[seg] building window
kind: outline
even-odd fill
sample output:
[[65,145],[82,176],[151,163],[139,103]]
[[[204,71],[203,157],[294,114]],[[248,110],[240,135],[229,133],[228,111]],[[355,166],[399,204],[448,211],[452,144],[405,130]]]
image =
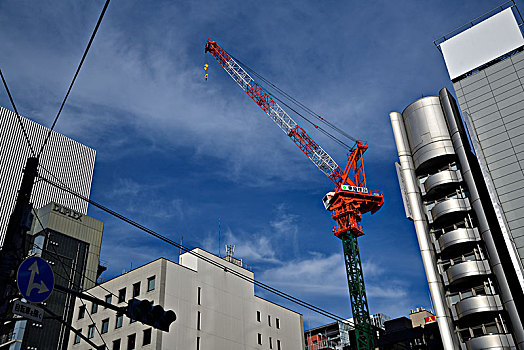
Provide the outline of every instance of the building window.
[[124,289],[120,289],[119,292],[118,299],[118,303],[121,303],[125,302],[126,294],[126,288],[122,288]]
[[79,307],[79,310],[78,319],[83,319],[85,317],[85,313],[86,309],[85,305],[83,305]]
[[152,329],[150,328],[143,331],[143,344],[141,345],[147,345],[151,343],[151,341]]
[[281,344],[280,340],[277,340],[277,350],[281,350]]
[[261,315],[260,311],[257,311],[257,321],[260,322],[261,320]]
[[[76,344],[80,343],[81,338],[79,334],[77,334],[79,333],[75,334],[74,340],[74,344]],[[80,329],[77,331],[80,333],[83,331]]]
[[276,328],[279,329],[280,329],[280,322],[279,318],[276,318]]
[[132,292],[133,298],[139,296],[140,292],[140,282],[136,282],[138,283],[133,284],[133,294]]
[[93,324],[88,327],[88,338],[90,339],[94,337],[95,329],[95,325]]
[[109,318],[102,320],[102,324],[101,331],[102,334],[107,333],[109,329]]
[[196,342],[196,350],[200,350],[200,337],[197,337]]
[[201,314],[199,310],[197,313],[197,330],[201,330]]
[[258,344],[261,345],[262,345],[262,334],[258,333]]
[[269,349],[273,349],[272,344],[272,339],[273,338],[269,337]]
[[98,304],[94,303],[92,303],[91,315],[92,314],[93,314],[97,313],[98,309]]
[[112,350],[120,350],[121,340],[119,339],[115,340],[114,340],[112,344]]
[[105,301],[107,304],[111,304],[112,302],[112,295],[110,294],[105,296]]
[[136,345],[136,334],[132,334],[128,336],[127,350],[131,350],[135,349]]
[[197,294],[197,304],[200,305],[201,305],[201,287],[198,287]]
[[147,290],[148,292],[154,290],[155,288],[155,277],[157,276],[151,276],[153,277],[149,277],[147,281]]
[[116,316],[115,329],[121,328],[123,324],[123,315],[121,314]]
[[269,314],[268,316],[268,324],[270,328],[271,326],[271,318]]

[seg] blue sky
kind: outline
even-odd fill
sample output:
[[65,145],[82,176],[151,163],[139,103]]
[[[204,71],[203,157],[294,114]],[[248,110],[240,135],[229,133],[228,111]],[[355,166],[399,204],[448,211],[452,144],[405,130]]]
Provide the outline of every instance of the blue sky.
[[[394,317],[409,314],[409,310],[421,306],[432,308],[413,226],[404,216],[394,165],[397,156],[388,115],[390,111],[400,111],[422,95],[436,95],[441,87],[452,88],[441,56],[432,41],[505,1],[378,1],[374,2],[338,1],[125,1],[113,0],[55,130],[98,150],[91,198],[179,242],[218,253],[218,219],[222,220],[222,242],[236,245],[235,257],[241,258],[254,272],[257,279],[339,315],[351,317],[340,241],[330,233],[334,223],[321,204],[322,196],[334,186],[209,56],[209,80],[203,80],[204,44],[209,37],[278,86],[358,139],[369,141],[365,157],[368,187],[383,190],[386,203],[377,214],[362,219],[366,235],[359,240],[371,313],[381,312]],[[0,64],[21,114],[48,126],[52,123],[104,3],[100,1],[38,1],[4,0],[0,2]],[[89,215],[106,222],[101,257],[108,266],[105,279],[162,256],[177,261],[179,251],[91,207]],[[297,120],[343,168],[347,151]],[[303,313],[306,329],[330,320],[307,311],[263,291],[256,291],[261,296]],[[6,93],[0,91],[0,105],[11,109]]]

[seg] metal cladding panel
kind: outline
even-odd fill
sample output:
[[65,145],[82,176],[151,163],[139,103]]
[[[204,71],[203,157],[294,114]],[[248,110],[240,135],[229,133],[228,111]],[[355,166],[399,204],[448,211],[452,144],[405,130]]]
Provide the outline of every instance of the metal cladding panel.
[[467,261],[463,262],[453,265],[446,270],[447,284],[452,284],[465,278],[476,276],[491,274],[491,270],[487,261],[485,259],[480,261]]
[[471,210],[470,204],[468,198],[452,198],[444,200],[438,203],[432,208],[430,212],[434,222],[442,219],[445,215],[460,213],[465,212]]
[[461,318],[475,313],[484,312],[489,312],[498,311],[502,310],[502,305],[500,299],[498,295],[482,295],[478,296],[470,297],[457,302],[455,305],[458,317]]
[[439,192],[438,190],[443,187],[447,185],[453,185],[459,183],[462,179],[462,178],[459,172],[451,170],[447,170],[445,171],[439,172],[428,177],[424,184],[425,193],[430,194],[433,192]]
[[438,240],[438,244],[441,251],[443,251],[448,248],[456,244],[460,244],[468,242],[474,242],[480,240],[480,237],[477,228],[458,228],[458,229],[448,232],[442,235]]
[[496,349],[513,349],[515,346],[514,342],[510,334],[488,334],[468,340],[467,345],[467,349],[470,350]]
[[524,45],[524,41],[517,22],[512,12],[511,7],[489,18],[440,44],[449,74],[452,80],[507,53]]
[[[96,151],[56,132],[52,132],[46,148],[40,157],[40,162],[38,171],[40,175],[53,181],[62,183],[69,188],[85,197],[89,198],[91,187]],[[0,107],[0,176],[1,180],[0,185],[0,245],[2,244],[10,215],[13,209],[26,160],[31,154],[23,134],[15,113]],[[52,201],[59,203],[83,214],[87,213],[88,203],[43,181],[37,181],[34,186],[31,200],[35,208],[40,208]],[[50,129],[21,116],[21,121],[25,128],[34,149],[38,150]]]
[[425,167],[430,163],[438,162],[441,157],[453,157],[455,154],[440,102],[438,97],[426,97],[416,101],[408,106],[402,113],[409,143],[413,156],[414,164],[417,172]]
[[[499,224],[508,230],[507,245],[513,253],[513,261],[520,278],[524,272],[524,242],[517,241],[513,226],[507,223],[524,217],[524,202],[519,194],[524,185],[524,86],[518,72],[522,70],[524,62],[524,52],[520,52],[479,72],[473,76],[467,77],[455,83],[462,111],[471,134],[474,145],[486,178],[492,188],[490,196],[495,208],[501,211],[499,217]],[[482,100],[479,96],[492,96],[488,99]],[[521,279],[521,285],[524,291],[524,279]],[[491,91],[486,93],[487,87]]]

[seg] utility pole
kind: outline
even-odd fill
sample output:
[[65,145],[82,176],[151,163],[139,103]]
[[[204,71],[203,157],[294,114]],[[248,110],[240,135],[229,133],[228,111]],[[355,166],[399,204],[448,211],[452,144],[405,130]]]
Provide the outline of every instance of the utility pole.
[[[20,188],[18,194],[14,209],[9,221],[3,245],[0,251],[0,318],[5,318],[8,311],[9,303],[17,289],[15,280],[17,269],[24,256],[25,244],[27,231],[31,228],[32,221],[32,217],[30,201],[32,190],[37,173],[38,158],[31,157],[27,159]],[[0,321],[0,332],[3,327],[3,321]]]

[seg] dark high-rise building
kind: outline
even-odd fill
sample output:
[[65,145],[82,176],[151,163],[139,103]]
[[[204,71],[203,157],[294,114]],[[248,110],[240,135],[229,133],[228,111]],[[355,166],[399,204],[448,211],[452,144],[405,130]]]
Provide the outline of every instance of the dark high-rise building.
[[[99,259],[103,229],[103,223],[95,219],[65,207],[57,203],[52,202],[46,206],[37,210],[28,242],[28,249],[39,255],[49,263],[53,270],[56,284],[77,290],[85,290],[95,286],[99,265]],[[69,329],[50,317],[41,323],[28,320],[7,323],[5,328],[4,345],[0,345],[13,350],[18,349],[66,349],[70,333]],[[72,322],[75,300],[74,296],[55,289],[43,305],[69,324]],[[8,348],[6,343],[11,343]]]

